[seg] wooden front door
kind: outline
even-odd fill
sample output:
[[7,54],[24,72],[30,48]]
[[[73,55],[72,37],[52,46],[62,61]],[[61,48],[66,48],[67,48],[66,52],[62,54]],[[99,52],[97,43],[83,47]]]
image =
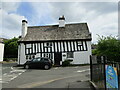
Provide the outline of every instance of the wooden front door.
[[56,52],[58,53],[54,53],[54,65],[56,66],[60,66],[60,61],[62,61],[62,53],[60,52]]

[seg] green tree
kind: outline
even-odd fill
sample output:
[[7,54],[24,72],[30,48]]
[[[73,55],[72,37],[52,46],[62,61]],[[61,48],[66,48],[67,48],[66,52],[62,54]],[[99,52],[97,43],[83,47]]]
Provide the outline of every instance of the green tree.
[[4,52],[4,57],[7,58],[17,58],[18,50],[18,42],[17,44],[18,38],[14,38],[16,37],[13,38],[8,40],[4,40],[5,47]]
[[109,57],[108,58],[108,60],[112,61],[116,61],[120,62],[120,41],[116,39],[116,38],[111,36],[105,37],[101,36],[103,37],[99,37],[97,48],[95,52],[97,53],[97,55],[101,56],[101,55]]
[[98,45],[93,43],[91,46],[92,50],[92,55],[96,55],[97,53],[97,49],[96,51],[97,46]]

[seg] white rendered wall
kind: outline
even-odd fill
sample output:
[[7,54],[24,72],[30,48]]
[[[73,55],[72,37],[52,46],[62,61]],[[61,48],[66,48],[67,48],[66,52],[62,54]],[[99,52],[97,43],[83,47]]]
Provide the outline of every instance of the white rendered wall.
[[64,60],[67,59],[67,53],[62,53],[62,61],[66,61]]
[[[70,63],[75,64],[89,64],[90,62],[91,48],[91,41],[87,41],[87,43],[88,51],[84,51],[74,52],[74,55],[73,62]],[[62,61],[65,61],[63,60],[67,59],[67,53],[62,53]],[[72,59],[73,58],[68,58],[68,59]],[[66,56],[63,57],[64,54]]]
[[18,64],[24,64],[26,61],[25,50],[25,46],[22,42],[19,46],[18,55]]
[[4,61],[3,60],[4,50],[4,44],[2,43],[0,43],[0,62]]
[[74,58],[72,63],[75,64],[89,64],[90,62],[91,48],[91,41],[87,41],[88,51],[74,52]]

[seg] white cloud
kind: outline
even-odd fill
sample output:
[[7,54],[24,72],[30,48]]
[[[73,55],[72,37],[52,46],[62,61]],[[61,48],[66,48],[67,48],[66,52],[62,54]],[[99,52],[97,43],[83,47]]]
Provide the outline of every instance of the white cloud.
[[111,13],[102,15],[93,19],[94,20],[89,20],[88,22],[90,30],[92,33],[93,42],[96,42],[97,40],[97,34],[101,36],[103,35],[104,36],[109,36],[110,35],[117,36],[118,32],[118,15],[116,11],[115,13]]
[[[104,35],[111,35],[111,34],[115,36],[118,32],[118,13],[117,9],[118,7],[118,3],[116,2],[100,2],[102,3],[96,2],[91,3],[89,2],[85,3],[81,2],[71,3],[62,2],[54,3],[50,2],[46,3],[40,2],[35,3],[31,2],[30,4],[34,11],[35,12],[31,14],[32,18],[31,17],[28,23],[28,24],[33,26],[34,25],[47,24],[53,24],[58,23],[58,19],[60,15],[65,15],[67,24],[68,23],[73,22],[77,22],[81,23],[83,22],[87,22],[89,26],[89,28],[92,33],[93,42],[96,42],[97,40],[97,35],[95,34]],[[3,19],[4,21],[4,25],[3,30],[5,31],[3,34],[10,37],[16,36],[20,35],[21,29],[21,20],[25,17],[16,14],[14,13],[8,13],[11,12],[16,12],[17,9],[19,5],[19,3],[14,3],[10,5],[9,6],[10,2],[9,4],[5,4],[3,9],[4,13],[2,13],[4,17]]]
[[1,2],[20,2],[24,0],[22,0],[1,0]]
[[69,22],[80,22],[78,23],[86,22],[88,23],[90,31],[92,32],[92,36],[93,40],[91,41],[95,42],[97,41],[97,37],[96,33],[97,34],[101,36],[103,35],[105,36],[114,35],[112,36],[117,36],[118,30],[118,3],[105,3],[107,2],[103,3],[104,2],[100,3],[80,3],[76,2],[78,3],[49,3],[50,9],[51,9],[52,17],[53,18],[57,21],[59,16],[64,14],[66,18],[66,22],[68,23]]
[[1,32],[0,37],[9,38],[11,38],[17,36],[19,36],[21,31],[21,23],[22,19],[26,18],[23,16],[18,15],[18,14],[13,13],[11,12],[16,12],[17,9],[20,3],[14,3],[16,2],[12,3],[14,2],[7,3],[9,2],[5,3],[2,3],[2,9],[0,11],[0,16],[3,16],[1,18],[2,22],[1,20],[0,25],[2,26],[1,30],[0,34]]
[[[10,38],[15,36],[19,36],[21,31],[21,22],[23,18],[24,20],[24,16],[20,16],[16,14],[8,14],[7,12],[3,11],[2,12],[2,35]],[[0,14],[1,14],[1,13],[0,12]]]
[[19,3],[13,2],[3,2],[2,5],[2,9],[7,12],[16,12],[17,8],[19,7]]
[[98,0],[100,1],[96,0],[43,0],[45,1],[41,0],[0,0],[3,2],[22,2],[20,1],[27,2],[118,2],[120,0]]

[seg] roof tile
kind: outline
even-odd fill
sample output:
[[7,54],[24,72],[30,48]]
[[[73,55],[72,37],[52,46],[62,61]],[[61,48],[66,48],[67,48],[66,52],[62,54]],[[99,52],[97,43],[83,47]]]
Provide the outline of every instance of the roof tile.
[[27,35],[23,38],[22,38],[18,41],[44,41],[48,40],[46,41],[51,40],[65,40],[80,39],[91,39],[91,33],[90,33],[88,28],[87,23],[76,23],[74,24],[66,24],[65,27],[59,27],[58,25],[42,26],[29,26],[28,28]]

